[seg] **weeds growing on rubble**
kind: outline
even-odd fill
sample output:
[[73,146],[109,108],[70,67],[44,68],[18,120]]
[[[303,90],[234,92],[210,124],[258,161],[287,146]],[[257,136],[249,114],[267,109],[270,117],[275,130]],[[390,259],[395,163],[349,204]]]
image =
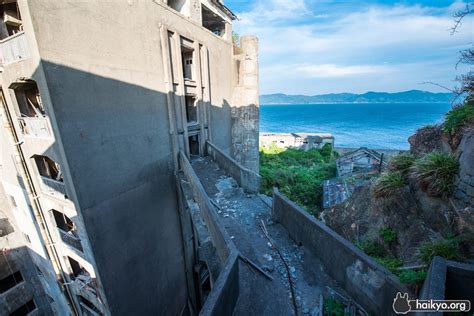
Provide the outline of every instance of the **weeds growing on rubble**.
[[268,149],[260,149],[260,173],[262,177],[262,193],[272,195],[272,188],[276,187],[289,198],[303,207],[309,212],[313,214],[318,213],[321,207],[323,190],[322,185],[323,180],[333,178],[336,174],[335,155],[332,150],[331,146],[327,145],[320,149],[312,149],[307,151],[290,148],[286,150],[275,146]]

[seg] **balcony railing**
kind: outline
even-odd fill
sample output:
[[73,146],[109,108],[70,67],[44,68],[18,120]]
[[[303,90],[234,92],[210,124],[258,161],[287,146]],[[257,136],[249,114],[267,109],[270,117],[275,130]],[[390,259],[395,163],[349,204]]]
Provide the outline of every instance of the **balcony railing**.
[[25,34],[24,32],[19,32],[0,41],[0,65],[4,66],[10,64],[29,58],[30,54]]
[[58,229],[61,237],[62,241],[67,244],[82,252],[83,250],[80,239],[77,237],[71,232],[66,232],[61,229]]
[[40,176],[41,188],[43,192],[55,196],[59,195],[63,197],[66,196],[66,192],[65,185],[63,182],[58,181],[42,176]]
[[51,136],[50,129],[46,117],[23,117],[19,119],[20,124],[23,134],[35,137],[39,137],[46,138]]

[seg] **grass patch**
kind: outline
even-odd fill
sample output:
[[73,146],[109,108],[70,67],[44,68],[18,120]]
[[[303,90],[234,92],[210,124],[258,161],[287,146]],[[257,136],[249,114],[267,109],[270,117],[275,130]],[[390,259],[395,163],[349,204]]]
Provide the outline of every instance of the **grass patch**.
[[456,237],[452,237],[450,238],[428,242],[423,244],[419,249],[420,259],[427,264],[431,262],[434,256],[439,256],[449,260],[462,261],[464,256],[461,254],[460,243],[460,239]]
[[426,155],[422,158],[416,161],[411,169],[411,173],[413,177],[424,190],[434,196],[440,196],[447,197],[452,193],[454,186],[454,179],[458,169],[458,162],[454,156],[445,154],[440,152],[433,152]]
[[459,129],[474,121],[474,103],[465,103],[464,105],[456,107],[449,111],[446,115],[443,130],[444,132],[451,135],[455,134]]
[[397,242],[397,232],[391,228],[389,227],[383,227],[379,232],[380,237],[388,244],[392,244],[396,242]]
[[344,310],[345,308],[344,304],[337,300],[330,298],[326,298],[328,299],[324,299],[324,304],[323,302],[324,308],[324,315],[337,316],[344,316],[345,314]]
[[389,172],[382,175],[378,180],[374,187],[374,193],[375,197],[386,197],[392,194],[395,189],[405,186],[407,182],[404,176],[399,172]]
[[421,270],[417,271],[413,270],[403,270],[405,271],[401,271],[397,274],[401,282],[407,285],[414,286],[418,286],[422,284],[426,278],[427,272],[426,270]]
[[384,258],[375,258],[376,261],[383,266],[393,273],[395,273],[397,272],[397,268],[401,267],[403,264],[402,260],[398,258],[392,257],[386,257]]
[[415,156],[409,153],[403,153],[394,157],[390,160],[389,167],[390,171],[396,172],[400,172],[402,174],[406,176],[415,162],[416,159]]
[[374,240],[366,240],[368,241],[358,242],[355,245],[360,249],[366,253],[368,255],[375,258],[379,258],[380,259],[385,257],[386,255],[386,251],[384,247],[378,242]]
[[313,149],[306,151],[290,148],[285,150],[274,147],[267,149],[261,149],[260,154],[260,174],[262,178],[261,192],[271,196],[273,187],[277,187],[282,193],[295,202],[302,206],[308,211],[313,214],[318,212],[322,203],[322,181],[328,179],[335,177],[336,173],[335,159],[331,146],[326,146],[321,149]]

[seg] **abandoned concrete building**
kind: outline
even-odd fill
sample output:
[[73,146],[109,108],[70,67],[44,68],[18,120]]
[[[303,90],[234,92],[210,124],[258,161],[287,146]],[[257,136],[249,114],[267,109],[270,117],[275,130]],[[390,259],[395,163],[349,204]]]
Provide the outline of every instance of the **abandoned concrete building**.
[[259,143],[260,147],[266,148],[270,148],[271,146],[275,146],[278,148],[296,148],[300,149],[307,150],[314,148],[321,148],[328,143],[333,149],[335,141],[334,136],[330,134],[318,133],[260,133],[259,139]]
[[258,39],[252,36],[242,36],[237,46],[232,41],[232,21],[237,17],[219,0],[122,0],[118,1],[72,0],[0,0],[0,182],[0,315],[322,315],[324,297],[337,297],[353,315],[389,315],[396,292],[409,292],[390,272],[275,190],[272,198],[259,195],[259,166]]
[[114,315],[176,315],[199,312],[211,287],[208,268],[195,257],[191,226],[186,227],[181,188],[176,176],[181,167],[179,159],[186,160],[206,153],[208,142],[251,170],[258,171],[258,43],[255,37],[242,37],[238,48],[232,42],[232,21],[237,17],[219,0],[186,0],[106,1],[0,0],[1,121],[0,144],[0,222],[2,255],[0,259],[0,315],[53,314]]

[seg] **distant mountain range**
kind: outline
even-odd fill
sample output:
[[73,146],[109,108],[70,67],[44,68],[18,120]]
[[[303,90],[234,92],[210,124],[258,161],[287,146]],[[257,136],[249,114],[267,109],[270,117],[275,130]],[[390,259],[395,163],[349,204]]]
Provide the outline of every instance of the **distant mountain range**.
[[368,92],[363,94],[343,93],[315,95],[313,96],[297,95],[275,94],[260,95],[260,104],[307,104],[330,103],[444,103],[451,102],[453,97],[453,93],[435,93],[417,90],[406,91],[394,93],[380,92]]

